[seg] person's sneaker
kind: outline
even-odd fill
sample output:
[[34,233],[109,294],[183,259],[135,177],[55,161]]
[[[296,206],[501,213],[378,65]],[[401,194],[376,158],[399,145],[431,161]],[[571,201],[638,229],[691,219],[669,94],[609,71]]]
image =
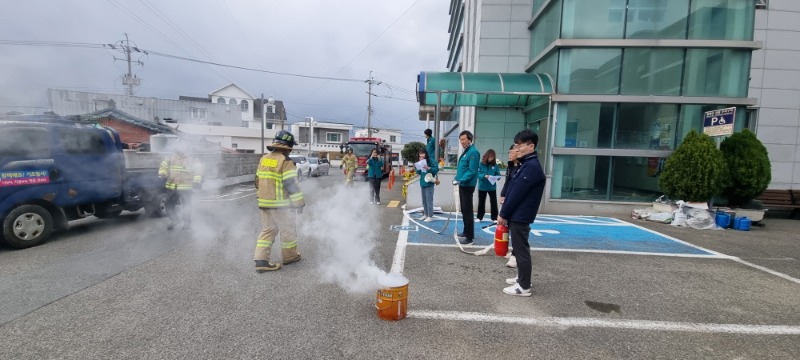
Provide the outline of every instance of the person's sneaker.
[[381,204],[379,200],[378,202],[375,203],[378,205],[380,205]]
[[473,239],[469,239],[465,237],[459,237],[459,243],[463,245],[469,245],[473,243]]
[[430,222],[434,221],[433,217],[428,217],[423,220],[425,222]]
[[173,230],[175,227],[175,223],[171,222],[167,225],[167,230]]
[[505,279],[505,282],[510,285],[517,284],[517,277],[512,277],[514,278],[509,278]]
[[256,272],[261,273],[268,271],[273,271],[278,270],[281,268],[281,264],[278,263],[274,264],[269,263],[269,261],[263,260],[255,260],[255,266]]
[[373,200],[372,202],[371,200],[369,204],[371,205],[374,204]]
[[285,259],[282,261],[283,265],[287,265],[301,260],[301,257],[299,253],[297,253],[297,256],[293,258],[289,259]]
[[465,234],[463,233],[458,233],[457,236],[460,240],[460,238],[465,238]]
[[513,255],[511,256],[510,256],[506,264],[507,267],[511,268],[515,268],[517,267],[517,263],[516,259]]
[[518,284],[514,284],[514,285],[504,288],[503,291],[506,294],[514,296],[519,296],[528,297],[532,296],[531,289],[524,289]]

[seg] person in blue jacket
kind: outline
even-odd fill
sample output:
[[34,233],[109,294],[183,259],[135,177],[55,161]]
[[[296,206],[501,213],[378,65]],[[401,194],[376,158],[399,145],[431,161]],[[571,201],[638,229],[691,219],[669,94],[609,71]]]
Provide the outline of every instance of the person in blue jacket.
[[480,153],[473,144],[473,135],[469,130],[464,130],[459,135],[459,140],[460,144],[464,150],[460,156],[458,162],[456,175],[453,181],[458,185],[460,204],[460,210],[462,217],[464,227],[462,233],[458,234],[458,240],[462,245],[472,244],[474,239],[474,225],[473,196],[478,178],[478,169],[480,161]]
[[514,140],[516,152],[520,165],[510,180],[507,189],[505,200],[500,210],[497,221],[498,225],[507,225],[514,256],[517,262],[517,277],[506,279],[506,283],[512,285],[503,289],[503,293],[515,296],[531,296],[531,273],[532,269],[529,239],[530,225],[535,220],[541,201],[546,181],[545,175],[535,150],[538,140],[538,135],[533,131],[526,129],[516,134]]
[[481,222],[485,213],[486,198],[488,194],[490,203],[491,219],[494,222],[497,218],[498,210],[496,190],[496,183],[493,183],[489,180],[490,176],[500,176],[499,167],[496,162],[496,154],[493,149],[489,149],[484,154],[479,165],[478,172],[478,197],[477,220]]
[[420,149],[418,161],[426,160],[426,165],[424,165],[422,170],[414,168],[414,170],[420,177],[420,184],[423,208],[423,215],[419,220],[427,222],[433,221],[433,208],[434,182],[430,182],[426,181],[425,176],[429,173],[435,176],[438,174],[438,164],[430,159],[426,150]]
[[380,190],[383,173],[384,161],[379,156],[377,149],[373,149],[371,153],[370,157],[367,161],[367,177],[370,184],[370,204],[376,204],[380,205]]

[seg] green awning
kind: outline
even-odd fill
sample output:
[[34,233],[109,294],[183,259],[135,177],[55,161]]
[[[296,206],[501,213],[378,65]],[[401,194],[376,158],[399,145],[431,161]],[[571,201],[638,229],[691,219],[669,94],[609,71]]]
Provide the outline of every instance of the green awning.
[[441,106],[510,107],[524,107],[541,97],[550,95],[553,91],[553,82],[551,77],[547,74],[511,73],[473,73],[451,72],[421,72],[418,77],[417,88],[419,105],[437,105],[437,94],[441,94]]

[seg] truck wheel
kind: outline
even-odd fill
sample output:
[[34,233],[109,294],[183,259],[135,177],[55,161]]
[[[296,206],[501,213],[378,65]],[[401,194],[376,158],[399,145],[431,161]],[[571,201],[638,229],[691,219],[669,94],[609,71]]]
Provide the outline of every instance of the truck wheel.
[[148,216],[153,217],[163,217],[167,216],[167,209],[166,202],[167,198],[165,193],[159,192],[153,196],[153,198],[145,207],[145,211]]
[[49,236],[53,228],[53,219],[50,213],[43,207],[36,205],[22,205],[13,209],[4,220],[3,227],[3,232],[6,242],[11,246],[19,249],[32,247],[43,243]]

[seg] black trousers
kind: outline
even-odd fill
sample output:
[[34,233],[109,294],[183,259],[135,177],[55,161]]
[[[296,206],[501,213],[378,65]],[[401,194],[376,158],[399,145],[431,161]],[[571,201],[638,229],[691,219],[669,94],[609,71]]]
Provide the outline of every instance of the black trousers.
[[518,275],[517,276],[519,285],[524,289],[529,289],[531,286],[531,279],[532,265],[530,247],[528,240],[530,229],[530,224],[522,222],[508,222],[510,239],[512,247],[512,253],[515,257],[517,262]]
[[474,228],[473,195],[476,187],[471,187],[459,186],[460,209],[464,225],[463,234],[468,239],[474,239]]
[[370,201],[376,202],[380,202],[380,191],[382,178],[369,178],[370,186],[370,196]]
[[478,190],[478,199],[477,218],[482,220],[485,213],[485,202],[487,194],[488,194],[490,202],[491,220],[496,222],[498,214],[498,205],[497,201],[496,190],[484,191]]
[[[182,219],[186,224],[191,223],[191,203],[193,190],[189,189],[187,190],[167,190],[166,208],[168,217],[172,223],[176,223]],[[181,205],[181,212],[177,212],[177,205]]]

